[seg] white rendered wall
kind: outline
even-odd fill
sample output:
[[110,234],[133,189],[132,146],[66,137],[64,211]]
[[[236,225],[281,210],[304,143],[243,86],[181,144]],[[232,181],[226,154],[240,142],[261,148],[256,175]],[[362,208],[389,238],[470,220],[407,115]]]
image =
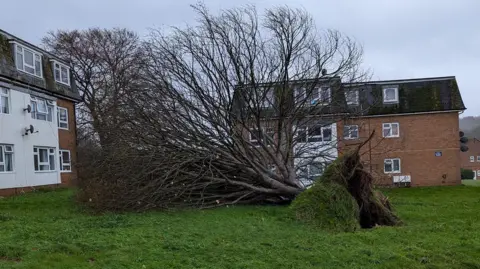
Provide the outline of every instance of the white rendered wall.
[[[9,94],[10,94],[9,100],[10,114],[0,114],[0,144],[10,144],[14,146],[14,172],[0,172],[0,189],[43,185],[56,184],[60,183],[60,177],[58,155],[58,148],[59,148],[56,105],[56,101],[53,113],[53,121],[51,122],[33,119],[30,113],[22,110],[30,103],[30,94],[22,91],[18,91],[7,86],[6,88],[10,88]],[[56,159],[54,172],[36,172],[34,168],[33,147],[35,146],[51,147],[55,149]],[[32,124],[38,133],[22,136],[25,132],[25,128],[29,127]],[[50,97],[52,101],[55,98]],[[1,86],[6,87],[2,84]]]

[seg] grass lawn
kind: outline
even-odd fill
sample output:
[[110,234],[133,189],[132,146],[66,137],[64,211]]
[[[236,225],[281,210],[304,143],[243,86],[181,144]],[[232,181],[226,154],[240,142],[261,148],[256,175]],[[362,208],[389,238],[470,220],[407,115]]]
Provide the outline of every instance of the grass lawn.
[[469,186],[475,186],[480,187],[480,180],[462,180],[462,184]]
[[333,234],[315,230],[291,220],[286,207],[234,207],[203,211],[187,211],[170,213],[154,212],[142,214],[111,214],[96,216],[85,214],[75,206],[72,200],[73,190],[33,194],[0,200],[0,268],[232,268],[447,268],[480,268],[480,188],[465,186],[427,188],[395,189],[386,191],[406,225],[397,228],[383,227],[351,233]]

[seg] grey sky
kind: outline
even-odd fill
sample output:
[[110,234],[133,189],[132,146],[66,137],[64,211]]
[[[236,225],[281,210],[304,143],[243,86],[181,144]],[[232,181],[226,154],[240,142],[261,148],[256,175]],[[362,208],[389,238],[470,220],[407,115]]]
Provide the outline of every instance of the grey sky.
[[[467,110],[464,115],[480,115],[480,93],[477,80],[480,75],[480,0],[346,0],[342,1],[302,0],[238,0],[234,1],[204,0],[205,4],[212,10],[250,3],[256,5],[259,10],[273,5],[286,4],[293,7],[302,7],[309,11],[314,17],[319,28],[333,28],[357,39],[365,48],[365,65],[373,69],[375,79],[394,79],[437,76],[456,76]],[[17,0],[2,2],[2,8],[13,12],[2,12],[0,19],[0,28],[35,44],[40,44],[40,40],[49,30],[97,27],[126,27],[136,31],[141,35],[145,35],[149,27],[174,25],[179,26],[185,23],[194,23],[194,16],[189,5],[198,2],[194,0],[138,0],[134,1],[128,0]],[[22,10],[21,14],[12,10]]]

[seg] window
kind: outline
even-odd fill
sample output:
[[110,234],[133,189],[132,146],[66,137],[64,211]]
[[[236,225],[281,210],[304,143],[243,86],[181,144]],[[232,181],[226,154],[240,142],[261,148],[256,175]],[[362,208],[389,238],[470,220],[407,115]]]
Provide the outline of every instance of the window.
[[384,87],[383,90],[383,102],[386,103],[398,103],[398,87],[396,86],[391,86],[387,87]]
[[60,171],[65,172],[71,172],[71,158],[70,151],[68,150],[61,150],[59,151],[60,167]]
[[57,107],[57,120],[58,126],[61,130],[62,129],[68,130],[68,110],[65,108],[61,107]]
[[272,144],[273,143],[274,135],[275,135],[274,128],[270,127],[266,127],[261,129],[253,128],[250,129],[249,136],[250,143],[254,145],[255,146],[260,146],[260,143],[264,142],[267,146]]
[[263,94],[262,99],[261,106],[264,108],[272,107],[274,100],[274,91],[270,89],[271,90],[265,90]]
[[389,138],[390,137],[399,137],[399,123],[384,123],[383,126],[383,137]]
[[63,84],[70,85],[70,71],[69,67],[56,61],[53,61],[54,69],[54,75],[55,81]]
[[34,119],[52,122],[53,120],[53,114],[54,102],[49,100],[44,99],[37,97],[31,96],[31,108],[32,106],[31,115],[33,119]]
[[306,102],[311,105],[323,104],[327,104],[331,102],[331,89],[328,87],[316,87],[308,91],[306,88],[299,88],[295,89],[295,99],[297,103],[301,103]]
[[358,105],[359,103],[359,91],[357,90],[348,90],[345,92],[345,96],[347,104],[348,105]]
[[0,173],[5,172],[14,172],[13,145],[10,145],[0,144]]
[[396,158],[392,159],[385,159],[384,162],[384,172],[387,173],[400,173],[401,170],[400,165],[400,160],[399,158]]
[[345,125],[344,128],[344,139],[358,139],[359,136],[358,125]]
[[475,162],[475,156],[470,156],[470,162]]
[[299,177],[301,178],[314,179],[314,178],[322,175],[324,171],[324,167],[325,167],[329,164],[323,164],[319,162],[312,162],[312,163],[300,167],[298,173]]
[[42,77],[42,63],[41,54],[15,43],[16,57],[16,63],[17,69],[30,74],[40,77]]
[[298,127],[297,134],[300,143],[301,142],[327,142],[332,140],[332,131],[331,126],[323,126],[320,124],[312,125],[314,124],[303,127],[302,126]]
[[477,156],[477,162],[480,162],[480,156]]
[[10,113],[9,102],[9,89],[4,88],[0,87],[0,114],[8,114]]
[[55,171],[55,148],[41,147],[34,147],[33,152],[34,150],[34,165],[35,171]]

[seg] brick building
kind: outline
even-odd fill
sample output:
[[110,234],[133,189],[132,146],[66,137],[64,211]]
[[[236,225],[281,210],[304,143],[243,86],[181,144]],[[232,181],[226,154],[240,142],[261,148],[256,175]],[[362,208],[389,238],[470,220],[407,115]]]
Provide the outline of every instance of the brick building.
[[[338,128],[339,132],[338,136],[343,138],[339,145],[340,152],[348,147],[363,142],[375,129],[375,136],[364,146],[362,159],[367,169],[375,175],[377,180],[376,185],[410,185],[415,186],[448,185],[460,184],[459,112],[465,109],[456,81],[454,77],[380,81],[374,81],[358,85],[345,85],[347,91],[359,91],[359,103],[352,108],[361,110],[361,116],[346,120],[340,123]],[[351,129],[355,130],[353,139],[351,133]]]
[[470,138],[468,142],[466,143],[468,147],[468,151],[464,152],[461,152],[460,156],[461,162],[461,168],[468,169],[472,170],[474,173],[474,179],[479,180],[480,180],[480,140],[476,138]]
[[[311,114],[308,126],[302,126],[301,122],[293,123],[282,137],[287,137],[292,133],[292,139],[305,137],[292,149],[294,158],[298,158],[294,165],[298,167],[304,165],[306,169],[296,168],[297,175],[302,182],[309,182],[318,177],[330,159],[316,157],[315,152],[308,152],[311,157],[295,154],[297,145],[310,145],[319,152],[329,152],[331,145],[335,144],[334,152],[327,154],[334,159],[343,152],[362,143],[375,131],[374,136],[362,149],[362,160],[366,168],[374,174],[378,185],[390,186],[399,185],[422,186],[461,184],[460,171],[459,115],[465,109],[455,77],[445,77],[380,81],[371,81],[363,83],[341,83],[340,78],[335,77],[313,82],[291,81],[287,87],[275,89],[275,94],[263,94],[263,112],[282,110],[271,108],[279,105],[278,100],[285,96],[285,106],[287,110],[298,105],[289,99],[296,100],[299,95],[308,100],[312,105],[306,104],[306,111],[316,111],[320,109],[321,113]],[[246,136],[252,144],[260,134]],[[271,91],[274,83],[267,87],[262,91]],[[307,84],[309,96],[305,96],[304,90]],[[275,137],[273,128],[270,128],[272,134],[267,136]],[[306,166],[300,160],[305,160],[309,162]],[[320,101],[321,106],[316,105]]]
[[75,87],[75,83],[70,70],[69,63],[31,44],[4,31],[0,30],[0,196],[9,195],[30,190],[39,186],[53,186],[63,184],[67,185],[76,180],[76,170],[74,164],[76,160],[76,138],[75,105],[79,100],[79,95]]

